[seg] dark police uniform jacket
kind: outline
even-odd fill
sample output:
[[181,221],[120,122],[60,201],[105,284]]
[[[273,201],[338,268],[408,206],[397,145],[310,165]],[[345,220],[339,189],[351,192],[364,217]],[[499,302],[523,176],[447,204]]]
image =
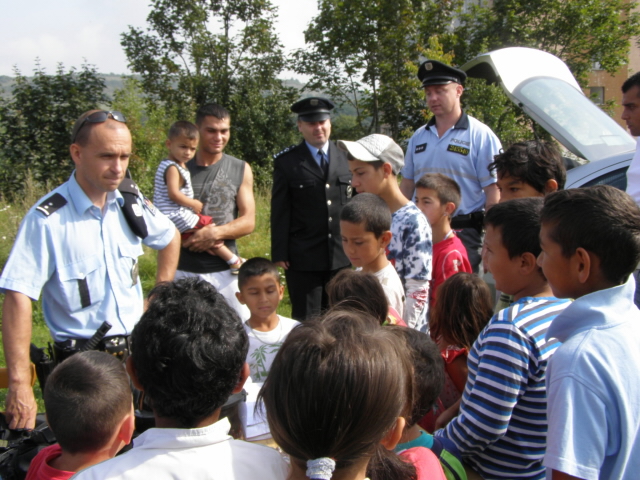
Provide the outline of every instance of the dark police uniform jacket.
[[349,261],[342,249],[339,220],[341,209],[348,202],[352,195],[351,178],[346,153],[340,150],[333,141],[329,143],[329,171],[326,179],[304,141],[298,145],[287,149],[275,156],[271,208],[272,262],[289,261],[291,270],[306,271],[329,271],[338,269],[349,265]]

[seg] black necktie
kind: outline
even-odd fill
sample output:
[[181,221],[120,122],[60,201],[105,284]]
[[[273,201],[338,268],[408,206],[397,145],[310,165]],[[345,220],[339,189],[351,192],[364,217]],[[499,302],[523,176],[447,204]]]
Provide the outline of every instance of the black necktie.
[[320,166],[322,170],[325,177],[327,176],[328,170],[328,160],[325,154],[322,150],[318,150],[318,154],[320,158]]

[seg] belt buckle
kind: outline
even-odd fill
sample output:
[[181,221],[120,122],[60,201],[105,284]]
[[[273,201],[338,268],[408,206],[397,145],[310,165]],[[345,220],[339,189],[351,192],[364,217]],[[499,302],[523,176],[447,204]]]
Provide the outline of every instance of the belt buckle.
[[108,337],[103,340],[104,346],[104,351],[122,360],[125,356],[128,356],[128,347],[126,337],[122,336],[115,336],[111,337]]

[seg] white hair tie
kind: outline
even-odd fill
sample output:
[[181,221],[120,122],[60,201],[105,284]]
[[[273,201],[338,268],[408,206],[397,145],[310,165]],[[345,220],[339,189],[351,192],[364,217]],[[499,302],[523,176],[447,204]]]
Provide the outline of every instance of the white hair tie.
[[335,469],[336,463],[333,459],[326,457],[323,457],[307,461],[307,465],[306,476],[311,479],[322,480],[330,480]]

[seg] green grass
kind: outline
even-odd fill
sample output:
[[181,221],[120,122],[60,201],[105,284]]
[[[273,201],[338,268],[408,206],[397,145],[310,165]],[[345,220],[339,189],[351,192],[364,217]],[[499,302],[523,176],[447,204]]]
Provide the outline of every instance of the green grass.
[[[24,198],[19,201],[11,203],[0,201],[0,264],[3,268],[11,250],[20,222],[27,211],[46,190],[35,189],[28,185]],[[266,190],[259,190],[255,192],[256,208],[256,227],[254,233],[237,241],[240,255],[245,258],[260,257],[270,258],[270,193]],[[153,286],[155,281],[157,253],[153,250],[145,247],[143,256],[140,260],[140,276],[143,288],[146,294]],[[41,347],[46,346],[51,340],[48,329],[44,322],[40,302],[33,302],[33,325],[32,342]],[[285,299],[279,304],[278,313],[284,316],[290,317],[291,311],[291,306],[287,292],[285,290]],[[40,389],[36,385],[35,390],[38,403],[38,411],[44,411]],[[4,351],[0,343],[0,366],[5,366]],[[0,391],[0,409],[4,406],[6,391]],[[0,313],[4,298],[0,294]],[[284,275],[280,276],[284,284]]]

